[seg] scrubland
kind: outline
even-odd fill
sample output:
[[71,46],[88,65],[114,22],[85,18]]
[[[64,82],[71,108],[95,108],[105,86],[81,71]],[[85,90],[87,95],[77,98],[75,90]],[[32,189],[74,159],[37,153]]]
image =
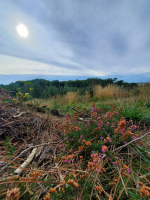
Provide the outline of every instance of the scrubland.
[[[150,147],[149,143],[150,139],[150,84],[142,84],[133,89],[127,89],[113,85],[109,85],[103,88],[99,85],[93,87],[92,94],[88,91],[82,96],[77,92],[69,92],[63,96],[58,95],[49,99],[34,99],[30,100],[24,104],[17,103],[17,101],[13,103],[19,115],[23,106],[25,111],[29,110],[32,116],[26,125],[23,124],[28,121],[28,114],[24,119],[22,115],[10,123],[5,118],[5,127],[9,127],[6,134],[10,137],[4,137],[1,147],[2,155],[0,160],[8,164],[3,166],[0,173],[4,173],[0,181],[1,199],[42,199],[46,200],[53,199],[76,200],[89,199],[93,200],[97,199],[104,200],[146,199],[150,199]],[[30,154],[32,150],[36,151],[31,162],[26,166],[21,168],[22,173],[15,173],[15,171],[27,158]],[[52,109],[56,109],[65,116],[61,117],[52,116],[47,112]],[[9,129],[16,130],[16,138],[8,133]],[[10,102],[3,100],[0,106],[10,106]],[[37,113],[37,108],[44,108],[44,113]],[[19,130],[23,128],[23,135]],[[21,125],[17,126],[19,119]],[[23,140],[16,139],[21,137]],[[12,148],[16,145],[16,149]],[[29,122],[34,122],[33,125]]]

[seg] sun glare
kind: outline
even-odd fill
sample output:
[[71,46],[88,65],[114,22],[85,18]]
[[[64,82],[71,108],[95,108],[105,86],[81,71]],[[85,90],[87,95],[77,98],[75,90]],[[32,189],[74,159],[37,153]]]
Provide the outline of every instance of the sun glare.
[[22,37],[27,38],[28,36],[28,30],[26,26],[25,25],[20,23],[20,24],[17,25],[16,28],[18,34]]

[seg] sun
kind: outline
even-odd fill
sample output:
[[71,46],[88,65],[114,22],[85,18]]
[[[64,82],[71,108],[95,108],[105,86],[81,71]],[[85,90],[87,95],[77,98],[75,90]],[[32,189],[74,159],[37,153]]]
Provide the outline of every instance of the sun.
[[22,25],[21,23],[17,25],[16,28],[17,32],[19,35],[20,36],[26,38],[27,38],[29,33],[28,32],[28,31],[27,27],[23,24]]

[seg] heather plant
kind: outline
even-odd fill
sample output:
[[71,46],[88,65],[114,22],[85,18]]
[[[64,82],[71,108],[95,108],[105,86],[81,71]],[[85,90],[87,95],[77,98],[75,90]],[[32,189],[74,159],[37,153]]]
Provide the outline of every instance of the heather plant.
[[[64,137],[59,147],[62,153],[57,159],[60,160],[62,170],[67,168],[70,171],[68,176],[64,176],[63,189],[64,193],[66,192],[71,195],[71,191],[69,193],[68,184],[75,188],[74,193],[76,190],[76,198],[80,197],[79,193],[82,194],[82,199],[87,199],[87,193],[86,189],[88,186],[88,192],[89,196],[88,199],[94,199],[98,198],[107,199],[125,199],[130,198],[135,195],[140,199],[140,197],[148,198],[150,195],[148,192],[150,189],[147,185],[147,192],[139,189],[140,188],[140,184],[139,180],[142,179],[143,186],[145,187],[145,184],[150,184],[147,180],[142,178],[143,173],[148,175],[150,162],[146,157],[144,148],[139,147],[139,143],[135,140],[138,138],[137,127],[133,124],[131,120],[127,121],[121,114],[123,107],[117,110],[115,105],[110,111],[103,115],[102,109],[95,107],[95,103],[93,102],[91,114],[88,119],[84,118],[84,122],[80,123],[78,120],[79,114],[86,114],[86,108],[84,108],[82,112],[79,107],[79,113],[75,112],[72,118],[69,113],[66,117],[66,124],[60,126],[57,122],[56,126],[64,133]],[[59,192],[57,192],[57,198],[60,196]]]
[[119,108],[115,105],[108,111],[105,112],[102,108],[98,107],[93,102],[91,112],[85,107],[81,109],[78,105],[72,117],[69,113],[66,116],[66,123],[62,124],[56,123],[56,127],[61,133],[55,136],[58,143],[53,153],[53,158],[52,167],[48,167],[48,171],[32,169],[27,175],[20,177],[15,181],[20,184],[17,189],[12,189],[12,192],[8,191],[7,194],[7,200],[10,195],[17,195],[18,198],[25,194],[29,200],[31,193],[34,200],[34,195],[31,191],[39,185],[43,184],[46,189],[46,193],[43,197],[44,200],[55,199],[73,200],[76,199],[93,199],[91,200],[100,199],[116,200],[131,199],[150,199],[150,163],[149,159],[150,151],[145,145],[144,147],[146,136],[143,141],[139,140],[140,136],[138,132],[137,127],[132,120],[127,120],[123,115],[123,107]]

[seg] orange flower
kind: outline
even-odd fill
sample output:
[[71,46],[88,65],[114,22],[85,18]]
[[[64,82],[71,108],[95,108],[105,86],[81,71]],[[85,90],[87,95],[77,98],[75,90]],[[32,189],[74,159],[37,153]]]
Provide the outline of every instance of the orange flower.
[[19,200],[19,196],[20,192],[19,193],[19,188],[15,188],[17,187],[13,188],[12,189],[7,191],[6,198],[6,200],[11,199]]
[[102,145],[102,150],[105,154],[106,151],[108,151],[108,147],[104,145]]
[[63,156],[62,155],[61,160],[65,160],[65,156]]
[[93,162],[88,162],[88,168],[89,170],[93,170],[94,169],[93,164]]
[[52,188],[48,191],[51,193],[56,193],[56,188]]
[[83,146],[79,146],[78,149],[79,150],[83,150]]
[[97,191],[98,191],[99,195],[100,193],[100,196],[103,190],[101,186],[96,186],[96,184],[94,189]]
[[91,144],[90,140],[89,142],[88,140],[85,144],[88,146],[92,145]]
[[125,128],[126,126],[126,122],[127,121],[123,120],[119,123],[118,127],[121,129]]
[[150,187],[144,186],[146,185],[143,185],[140,190],[141,197],[144,199],[145,199],[144,196],[145,194],[145,196],[150,197]]
[[47,193],[47,194],[44,199],[45,200],[50,200],[50,193]]

